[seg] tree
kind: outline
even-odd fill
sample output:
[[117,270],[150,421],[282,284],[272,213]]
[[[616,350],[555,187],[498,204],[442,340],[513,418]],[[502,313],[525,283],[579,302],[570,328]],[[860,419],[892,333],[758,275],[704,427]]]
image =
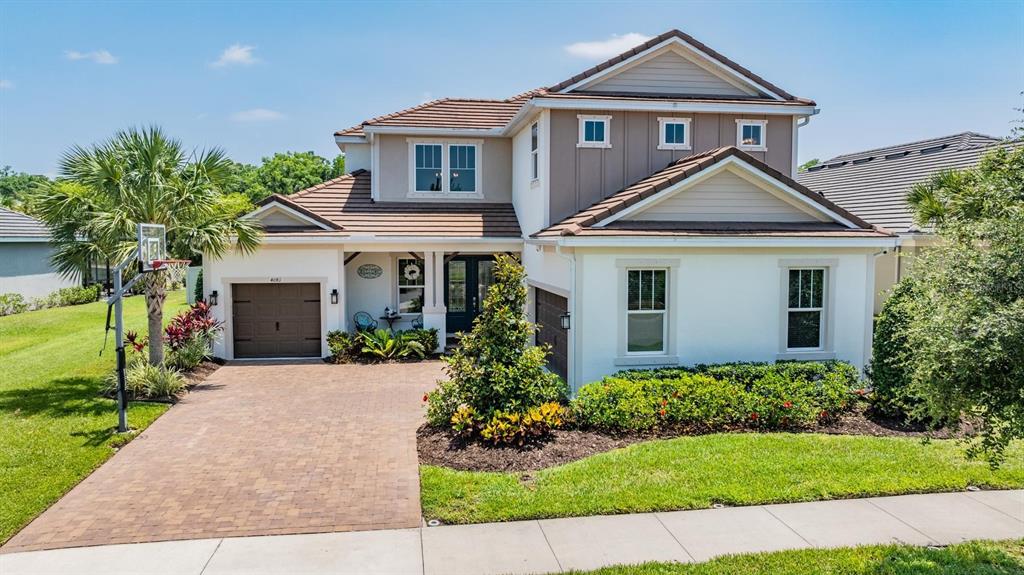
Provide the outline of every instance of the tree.
[[50,182],[46,176],[15,172],[10,166],[2,166],[0,170],[0,205],[19,212],[28,213],[31,209],[28,203],[29,196],[41,185]]
[[[132,254],[136,246],[136,224],[141,223],[158,223],[166,226],[170,256],[188,259],[201,253],[220,258],[235,244],[244,254],[254,251],[259,246],[261,231],[257,223],[237,218],[237,198],[226,197],[221,190],[229,175],[231,163],[220,149],[186,152],[179,141],[169,138],[157,127],[120,131],[109,140],[88,147],[74,146],[61,157],[59,169],[62,180],[47,187],[38,200],[36,214],[48,225],[56,245],[52,263],[64,274],[80,273],[92,256],[119,262]],[[156,365],[163,362],[162,322],[167,280],[165,271],[146,275],[143,286],[147,303],[150,363]]]
[[330,161],[311,152],[287,152],[277,153],[270,157],[264,157],[260,166],[232,162],[230,177],[226,186],[228,191],[242,193],[249,197],[252,202],[258,202],[272,194],[288,195],[344,174],[345,170],[344,155],[339,155]]
[[914,186],[906,199],[914,211],[916,222],[922,226],[939,226],[950,221],[976,221],[992,218],[999,218],[1024,207],[1024,147],[1019,147],[1014,150],[1000,147],[985,155],[974,170],[948,170],[940,173],[923,183]]
[[805,172],[810,168],[818,165],[822,162],[818,158],[814,158],[802,164],[798,168],[798,172]]

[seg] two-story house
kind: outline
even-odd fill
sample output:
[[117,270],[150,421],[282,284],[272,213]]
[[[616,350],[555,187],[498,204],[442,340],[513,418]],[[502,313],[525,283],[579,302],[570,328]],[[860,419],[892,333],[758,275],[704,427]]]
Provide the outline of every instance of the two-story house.
[[271,196],[250,216],[266,226],[265,244],[255,255],[203,260],[206,294],[216,293],[216,313],[227,328],[215,354],[228,358],[319,356],[327,354],[324,336],[330,329],[354,329],[354,314],[382,318],[386,308],[401,313],[395,329],[421,323],[447,333],[468,329],[481,308],[496,253],[519,253],[527,272],[538,342],[552,345],[551,367],[576,387],[619,369],[709,362],[839,358],[863,367],[870,353],[875,258],[895,247],[898,240],[794,181],[799,129],[817,110],[814,102],[788,93],[682,32],[672,30],[564,81],[503,100],[441,99],[369,120],[334,134],[352,173],[286,197]]

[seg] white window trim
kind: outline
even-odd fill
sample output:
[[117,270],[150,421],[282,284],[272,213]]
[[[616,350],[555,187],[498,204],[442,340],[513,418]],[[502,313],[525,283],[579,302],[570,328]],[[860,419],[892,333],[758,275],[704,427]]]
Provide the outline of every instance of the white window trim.
[[[658,144],[657,149],[662,150],[692,150],[692,145],[691,118],[663,117],[658,117],[659,129]],[[667,124],[682,124],[685,126],[684,133],[684,143],[667,143],[665,140],[665,128]]]
[[[585,115],[581,114],[577,116],[578,118],[578,135],[577,148],[611,148],[610,137],[610,122],[612,117],[609,115]],[[584,140],[585,128],[586,121],[604,121],[604,140],[600,142],[588,142]]]
[[[482,199],[484,195],[482,187],[483,183],[483,140],[452,140],[421,138],[408,138],[408,172],[409,188],[407,198],[439,198]],[[442,191],[438,192],[416,190],[416,160],[415,145],[442,145]],[[449,146],[472,146],[476,148],[475,192],[450,191],[450,159]]]
[[[426,300],[426,258],[414,258],[409,254],[392,254],[392,268],[395,274],[392,283],[392,308],[395,312],[399,312],[400,300],[400,288],[419,288],[423,289],[424,296],[423,309],[428,307]],[[399,286],[399,279],[402,273],[400,267],[401,260],[411,260],[413,259],[422,260],[424,263],[424,267],[421,271],[422,285],[416,286]],[[403,319],[410,318],[414,318],[424,313],[422,309],[420,312],[414,312],[398,313],[399,317]]]
[[[538,182],[540,178],[540,167],[539,158],[540,142],[540,124],[538,120],[529,125],[529,137],[531,146],[530,153],[531,184]],[[533,134],[536,129],[536,147],[534,147]]]
[[[674,292],[677,282],[677,271],[681,260],[674,258],[658,259],[654,258],[616,259],[618,290],[618,308],[619,312],[617,356],[614,363],[619,366],[652,366],[677,365],[680,359],[674,354],[676,322],[676,314],[673,310]],[[666,272],[666,285],[664,350],[659,352],[628,352],[627,322],[630,311],[628,309],[628,272],[634,270],[662,270]]]
[[[747,151],[767,151],[767,120],[743,119],[736,119],[737,126],[736,133],[736,146],[740,149]],[[743,126],[752,125],[760,126],[761,130],[761,145],[746,145],[742,143],[742,136]]]
[[[834,300],[836,276],[835,271],[838,265],[838,259],[809,259],[807,260],[780,260],[780,322],[778,359],[826,360],[835,358],[834,345],[834,317],[835,309]],[[788,348],[788,324],[790,311],[816,311],[820,308],[789,308],[789,271],[803,269],[824,269],[824,290],[821,310],[820,346],[811,348]]]

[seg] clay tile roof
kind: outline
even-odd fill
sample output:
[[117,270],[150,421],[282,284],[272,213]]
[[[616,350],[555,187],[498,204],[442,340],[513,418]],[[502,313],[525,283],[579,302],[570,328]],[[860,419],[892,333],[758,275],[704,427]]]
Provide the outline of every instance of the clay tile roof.
[[409,236],[521,238],[521,231],[513,206],[509,203],[389,202],[374,202],[370,194],[370,171],[358,170],[351,173],[276,200],[327,221],[347,235]]
[[[743,235],[834,235],[838,233],[862,236],[866,234],[888,235],[780,172],[733,146],[725,146],[683,158],[578,213],[534,234],[535,237],[546,237],[592,235],[650,235],[654,232],[665,235],[699,235],[703,233]],[[799,225],[768,223],[718,222],[617,222],[599,229],[591,226],[684,180],[730,157],[735,156],[783,183],[803,195],[846,218],[860,228],[854,229],[832,223]]]
[[914,186],[945,170],[966,169],[976,166],[985,154],[1000,146],[1016,147],[1024,146],[1024,142],[1007,142],[1001,139],[972,132],[957,134],[837,156],[797,175],[798,181],[872,224],[897,232],[911,232],[922,231],[914,224],[913,211],[905,199]]
[[814,105],[813,101],[796,97],[771,83],[680,30],[673,29],[659,35],[640,45],[635,47],[570,78],[548,88],[549,92],[558,92],[570,86],[588,78],[637,55],[671,38],[677,38],[689,44],[743,76],[775,93],[786,100],[801,102],[808,105]]
[[37,238],[41,241],[46,241],[50,238],[50,234],[47,228],[43,222],[25,214],[0,207],[0,237],[9,238],[18,238],[33,239]]
[[508,99],[468,99],[446,98],[425,103],[397,112],[381,116],[365,121],[359,125],[336,132],[335,135],[348,136],[361,136],[365,134],[363,127],[368,126],[395,126],[419,128],[438,128],[475,129],[486,130],[504,127],[527,101],[536,94],[538,90],[532,90]]

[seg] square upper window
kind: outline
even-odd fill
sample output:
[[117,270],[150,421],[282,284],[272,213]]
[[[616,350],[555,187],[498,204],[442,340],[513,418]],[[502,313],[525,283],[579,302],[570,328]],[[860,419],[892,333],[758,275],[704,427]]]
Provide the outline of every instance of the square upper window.
[[597,116],[579,115],[579,135],[577,147],[585,147],[610,148],[610,122],[611,116]]
[[767,121],[763,120],[737,120],[737,147],[744,150],[753,151],[766,151],[766,127]]
[[441,197],[451,195],[482,197],[481,160],[481,141],[458,141],[454,142],[434,141],[416,141],[409,138],[410,180],[409,197]]
[[658,149],[665,150],[691,150],[690,135],[691,118],[667,118],[659,118],[659,138]]

